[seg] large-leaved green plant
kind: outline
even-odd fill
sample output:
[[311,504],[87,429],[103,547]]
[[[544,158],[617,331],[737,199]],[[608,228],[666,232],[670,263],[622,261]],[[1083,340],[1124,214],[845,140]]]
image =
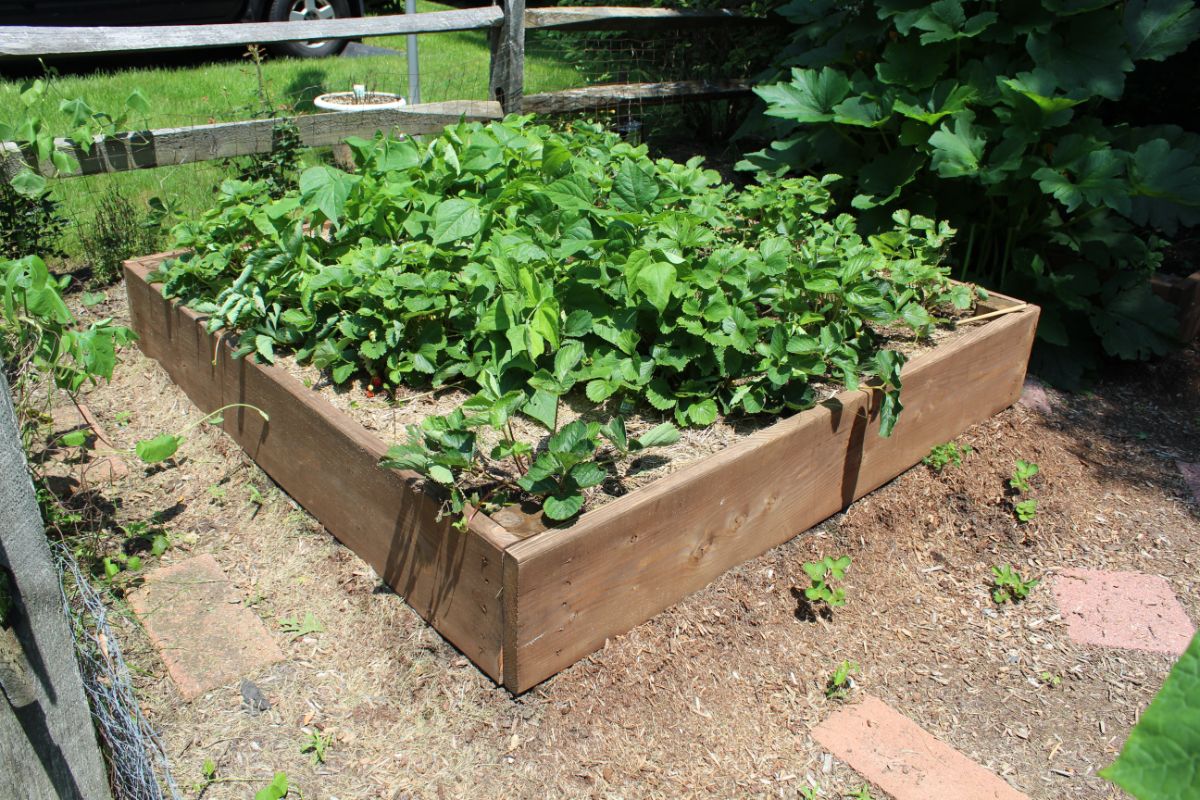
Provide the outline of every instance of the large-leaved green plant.
[[864,225],[887,225],[891,210],[905,208],[948,220],[961,231],[954,256],[961,273],[1044,304],[1037,356],[1041,368],[1062,383],[1076,383],[1101,354],[1134,360],[1165,352],[1172,346],[1173,310],[1152,294],[1147,280],[1159,261],[1157,234],[1200,223],[1200,137],[1173,126],[1138,127],[1110,118],[1137,63],[1163,60],[1184,50],[1200,34],[1200,13],[1191,0],[1022,0],[1002,3],[983,0],[880,0],[870,3],[835,0],[796,0],[779,11],[797,27],[792,44],[779,56],[778,71],[755,90],[766,105],[756,131],[774,139],[769,148],[750,154],[740,166],[764,173],[830,171],[849,176],[836,189],[864,213]]

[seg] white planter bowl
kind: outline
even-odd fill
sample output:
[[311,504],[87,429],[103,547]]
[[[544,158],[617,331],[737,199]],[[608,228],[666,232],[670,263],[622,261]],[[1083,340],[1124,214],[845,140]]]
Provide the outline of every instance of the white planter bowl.
[[364,111],[397,109],[407,106],[405,98],[395,94],[383,92],[356,92],[350,91],[328,93],[320,95],[313,99],[313,104],[318,108],[330,111]]

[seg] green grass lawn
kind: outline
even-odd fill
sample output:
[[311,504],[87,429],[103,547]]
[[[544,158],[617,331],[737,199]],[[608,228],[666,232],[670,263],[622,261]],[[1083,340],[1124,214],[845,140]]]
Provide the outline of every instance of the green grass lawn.
[[[54,77],[48,99],[37,112],[55,128],[66,132],[66,118],[57,108],[59,100],[83,97],[96,111],[118,111],[136,87],[150,99],[151,113],[131,119],[129,125],[141,128],[178,127],[264,116],[267,105],[279,112],[312,111],[311,99],[322,92],[348,90],[355,83],[365,84],[371,89],[408,95],[406,56],[399,54],[315,59],[267,59],[262,65],[262,84],[254,63],[245,59],[178,67],[138,67]],[[197,214],[209,206],[214,188],[233,169],[225,162],[204,163],[62,180],[54,188],[73,229],[90,224],[96,205],[108,191],[119,191],[140,209],[152,195],[172,196],[186,214]],[[422,102],[462,99],[487,99],[489,54],[485,30],[419,36]],[[526,92],[552,91],[584,85],[585,81],[570,63],[540,47],[526,59]],[[22,110],[18,97],[23,80],[0,80],[0,120],[11,122]],[[364,43],[404,51],[406,36],[370,38]],[[69,233],[66,244],[70,264],[79,262],[81,252],[76,237]],[[444,4],[418,0],[419,12],[449,9]]]

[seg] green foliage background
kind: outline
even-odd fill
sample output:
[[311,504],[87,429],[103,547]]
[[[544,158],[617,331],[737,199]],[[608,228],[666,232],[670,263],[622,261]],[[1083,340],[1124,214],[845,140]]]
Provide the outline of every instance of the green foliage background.
[[796,0],[779,10],[797,28],[776,63],[777,72],[757,89],[766,111],[748,131],[774,140],[767,148],[750,154],[739,166],[764,173],[829,170],[851,177],[837,188],[871,219],[883,223],[896,206],[948,219],[960,230],[954,255],[962,274],[1045,305],[1035,366],[1060,384],[1076,385],[1103,355],[1135,360],[1166,352],[1173,344],[1173,309],[1153,295],[1147,282],[1160,260],[1158,237],[1200,222],[1200,137],[1173,125],[1137,126],[1111,117],[1138,62],[1160,62],[1184,51],[1200,32],[1200,12],[1190,0],[1008,0],[1002,3],[971,0],[840,2],[836,0]]

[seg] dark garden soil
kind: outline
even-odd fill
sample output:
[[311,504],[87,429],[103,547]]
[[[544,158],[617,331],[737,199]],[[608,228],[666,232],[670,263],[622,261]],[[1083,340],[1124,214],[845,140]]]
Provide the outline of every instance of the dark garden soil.
[[[1069,638],[1054,605],[1048,579],[1062,567],[1141,570],[1165,576],[1193,620],[1200,620],[1200,511],[1177,470],[1175,461],[1200,462],[1200,351],[1195,346],[1158,364],[1128,368],[1088,395],[1056,395],[1049,415],[1020,405],[966,432],[959,440],[974,447],[962,464],[939,475],[920,465],[825,523],[739,568],[518,699],[497,688],[381,584],[371,570],[279,492],[227,437],[209,428],[193,432],[170,467],[131,466],[129,476],[102,491],[125,521],[162,511],[173,543],[163,563],[210,552],[289,657],[253,679],[274,705],[259,715],[246,711],[236,684],[183,704],[150,643],[129,615],[121,615],[121,634],[147,714],[162,733],[181,786],[199,783],[206,758],[227,781],[206,788],[204,798],[244,798],[283,770],[306,798],[601,797],[794,797],[812,783],[829,799],[859,790],[863,780],[816,745],[808,734],[836,705],[824,697],[824,680],[844,658],[862,665],[855,691],[872,693],[1034,798],[1105,798],[1122,796],[1095,773],[1113,759],[1131,726],[1164,679],[1173,659],[1165,655],[1079,646]],[[199,414],[156,364],[129,349],[112,383],[89,392],[85,401],[119,447],[197,419]],[[854,559],[845,584],[849,603],[826,620],[810,618],[802,601],[803,561],[845,553]],[[1041,512],[1032,524],[1014,521],[1005,481],[1019,457],[1041,465],[1033,486]],[[989,597],[991,567],[1004,562],[1044,581],[1022,605],[996,606]],[[280,630],[279,619],[314,613],[325,630],[295,640]],[[333,739],[322,765],[300,752],[308,733],[320,730]],[[121,286],[112,288],[113,300],[86,313],[124,316]]]

